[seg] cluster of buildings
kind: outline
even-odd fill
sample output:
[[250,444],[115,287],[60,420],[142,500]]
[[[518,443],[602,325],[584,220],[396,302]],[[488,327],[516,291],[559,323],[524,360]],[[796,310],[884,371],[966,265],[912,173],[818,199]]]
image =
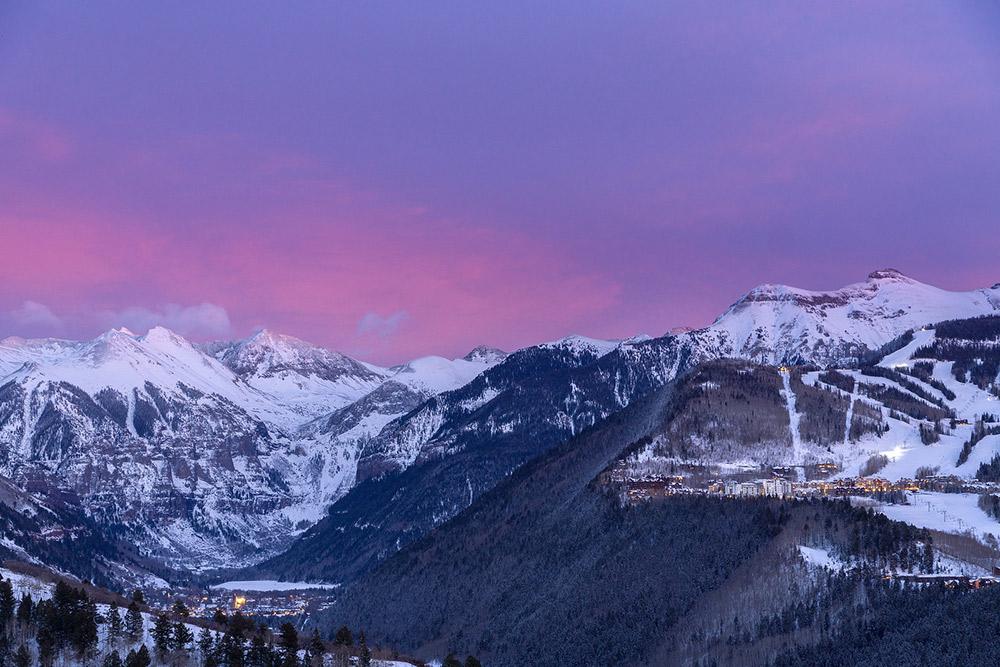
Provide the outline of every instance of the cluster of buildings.
[[166,607],[178,599],[185,603],[193,617],[212,618],[216,610],[231,614],[238,611],[250,617],[276,619],[297,617],[325,609],[331,605],[335,594],[334,590],[314,589],[287,591],[236,591],[217,589],[200,590],[194,589],[172,589],[164,599],[159,599],[155,591],[151,591],[151,599]]
[[724,482],[716,482],[708,488],[710,493],[719,493],[726,496],[739,497],[773,497],[782,498],[794,496],[794,488],[791,482],[782,478],[773,478],[764,480],[742,481],[728,480]]
[[679,495],[701,494],[737,498],[769,497],[774,498],[801,498],[827,496],[834,497],[861,496],[882,496],[922,490],[928,486],[917,480],[903,479],[895,482],[875,477],[860,477],[829,480],[817,480],[794,482],[776,474],[772,477],[759,479],[716,479],[701,483],[676,475],[625,481],[625,501],[632,503]]

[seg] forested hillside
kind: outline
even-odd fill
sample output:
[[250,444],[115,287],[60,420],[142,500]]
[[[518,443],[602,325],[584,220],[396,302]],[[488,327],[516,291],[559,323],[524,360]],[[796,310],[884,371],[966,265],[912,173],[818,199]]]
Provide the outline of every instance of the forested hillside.
[[[907,568],[929,567],[920,542],[930,542],[924,533],[839,503],[785,503],[777,500],[738,502],[695,496],[634,505],[622,504],[616,487],[598,482],[602,472],[623,450],[660,429],[671,410],[672,386],[616,415],[520,469],[467,510],[354,583],[319,622],[326,625],[343,622],[368,629],[372,637],[420,655],[439,655],[449,651],[474,653],[493,665],[568,665],[646,664],[680,646],[672,631],[698,603],[742,568],[753,567],[759,572],[777,569],[772,555],[797,544],[822,544],[842,557],[876,565],[903,558]],[[711,647],[735,633],[728,625],[722,638],[713,634],[725,625],[716,619],[697,630],[698,646]],[[763,623],[767,610],[754,614],[738,613],[744,623]],[[774,614],[803,600],[778,598]],[[708,611],[701,610],[700,620],[715,619]]]

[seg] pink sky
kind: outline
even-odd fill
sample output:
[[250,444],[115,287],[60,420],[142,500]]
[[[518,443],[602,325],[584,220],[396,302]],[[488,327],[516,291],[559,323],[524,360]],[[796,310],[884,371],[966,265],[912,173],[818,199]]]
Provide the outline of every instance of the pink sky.
[[776,2],[766,10],[702,3],[636,3],[620,9],[586,4],[406,7],[314,6],[300,12],[222,3],[201,7],[13,3],[0,10],[6,33],[0,60],[0,335],[90,337],[111,326],[162,323],[196,339],[245,336],[261,325],[385,364],[429,353],[457,356],[482,343],[509,349],[574,333],[614,338],[707,324],[741,294],[760,282],[782,282],[815,289],[840,287],[887,265],[948,289],[969,289],[1000,282],[1000,87],[1000,41],[986,27],[1000,19],[987,3],[843,3],[823,8]]

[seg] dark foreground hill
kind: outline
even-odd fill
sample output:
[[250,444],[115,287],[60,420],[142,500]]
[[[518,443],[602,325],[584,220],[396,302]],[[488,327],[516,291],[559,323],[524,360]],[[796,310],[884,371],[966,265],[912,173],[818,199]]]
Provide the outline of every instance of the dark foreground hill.
[[522,468],[461,515],[357,582],[331,611],[329,621],[367,628],[371,637],[431,655],[451,650],[480,655],[493,664],[577,665],[623,664],[640,659],[699,593],[711,588],[778,531],[778,516],[764,506],[734,513],[726,504],[700,499],[640,508],[625,508],[590,482],[626,447],[658,428],[669,408],[670,389],[665,389]]
[[327,628],[342,624],[365,629],[371,639],[429,659],[450,652],[478,655],[487,665],[585,665],[766,664],[794,646],[809,646],[828,638],[832,630],[855,616],[851,600],[864,593],[864,578],[831,579],[806,566],[798,554],[799,545],[824,548],[875,568],[929,569],[927,533],[838,502],[735,501],[698,496],[684,496],[634,505],[622,502],[620,490],[604,472],[626,452],[634,450],[660,434],[687,408],[681,388],[670,384],[520,468],[466,510],[355,581],[317,623]]

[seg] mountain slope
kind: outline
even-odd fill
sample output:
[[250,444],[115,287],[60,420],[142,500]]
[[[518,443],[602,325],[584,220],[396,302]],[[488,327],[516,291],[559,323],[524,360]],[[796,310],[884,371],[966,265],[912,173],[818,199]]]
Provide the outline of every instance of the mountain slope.
[[603,351],[575,344],[538,346],[519,350],[466,385],[426,401],[407,414],[389,423],[363,446],[357,476],[364,481],[331,506],[328,516],[302,536],[289,552],[261,565],[259,571],[282,576],[332,580],[351,579],[472,503],[475,498],[530,459],[622,407],[631,398],[662,384],[675,367],[673,357],[681,352],[668,342],[657,345],[653,341],[620,346],[602,357],[596,355]]
[[766,363],[793,363],[826,365],[849,365],[857,361],[864,352],[877,349],[907,330],[945,320],[965,318],[1000,311],[1000,285],[968,292],[951,292],[918,282],[892,269],[871,272],[866,281],[828,292],[803,290],[782,285],[762,285],[750,291],[735,303],[709,327],[692,335],[715,340],[720,356],[739,357]]
[[278,402],[289,407],[304,418],[316,417],[357,400],[377,387],[391,374],[384,369],[366,364],[339,353],[315,346],[290,336],[278,334],[265,329],[242,341],[210,343],[203,348],[249,385],[276,398]]
[[[443,393],[389,423],[362,447],[357,478],[367,481],[333,504],[330,515],[309,530],[286,553],[261,566],[263,572],[338,580],[351,579],[454,515],[520,465],[709,359],[735,358],[825,365],[835,359],[857,364],[858,359],[934,317],[994,312],[1000,305],[1000,287],[966,293],[945,292],[887,270],[873,273],[866,282],[826,294],[765,285],[752,291],[707,328],[650,339],[616,343],[575,337],[518,351],[459,390]],[[798,393],[812,391],[811,384]]]
[[[855,530],[867,540],[866,513],[843,506],[839,513],[822,503],[788,506],[777,501],[737,502],[694,496],[623,506],[615,489],[600,482],[608,466],[624,452],[661,433],[674,414],[672,387],[663,388],[528,463],[476,500],[473,505],[353,583],[315,623],[323,627],[341,623],[364,628],[370,637],[404,647],[427,659],[450,652],[476,654],[492,665],[573,665],[648,664],[679,646],[679,639],[701,648],[714,632],[725,632],[730,639],[743,637],[739,622],[752,629],[770,614],[787,614],[806,605],[815,588],[800,561],[789,558],[805,538],[838,549]],[[699,601],[723,586],[737,593],[780,570],[787,591],[748,607],[702,608]],[[915,530],[891,528],[878,535],[888,554],[911,546]],[[697,631],[674,635],[681,621]],[[846,528],[841,535],[832,535],[834,522]],[[810,532],[807,525],[814,520],[821,528]],[[874,533],[889,523],[874,521]],[[746,664],[731,656],[724,664]],[[743,578],[729,582],[738,571]]]
[[[343,453],[331,448],[306,451],[291,440],[287,431],[300,419],[295,412],[242,381],[233,372],[166,329],[155,328],[143,336],[114,330],[86,343],[4,341],[3,360],[15,369],[4,377],[0,389],[0,438],[6,445],[0,453],[0,473],[23,487],[30,482],[42,488],[66,488],[76,495],[89,514],[105,525],[123,529],[153,554],[192,567],[246,558],[260,549],[273,550],[286,541],[298,523],[323,510],[313,505],[317,491],[335,485],[350,468],[343,462]],[[16,367],[19,355],[27,359]]]
[[[179,567],[201,568],[240,564],[272,554],[325,512],[326,507],[354,485],[358,450],[365,436],[439,391],[456,386],[503,358],[501,352],[481,349],[473,359],[418,361],[398,370],[381,369],[267,330],[243,341],[197,346],[159,326],[140,336],[123,329],[110,331],[90,341],[4,339],[0,347],[0,477],[42,493],[62,489],[71,493],[74,503],[107,530],[130,536],[146,552]],[[396,376],[411,385],[387,379]]]

